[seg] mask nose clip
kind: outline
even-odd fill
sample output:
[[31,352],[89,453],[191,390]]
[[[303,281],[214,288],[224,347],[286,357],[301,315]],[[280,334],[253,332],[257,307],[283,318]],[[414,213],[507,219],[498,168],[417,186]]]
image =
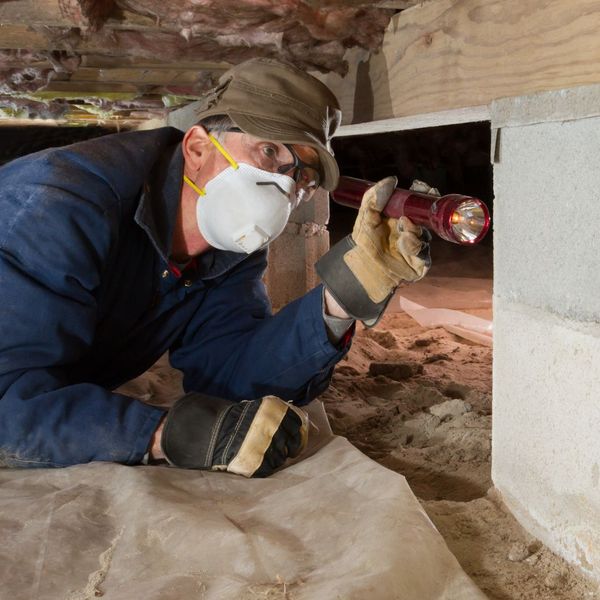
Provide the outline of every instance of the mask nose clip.
[[267,186],[271,185],[275,187],[287,198],[289,198],[290,194],[290,193],[280,186],[277,182],[273,181],[260,181],[256,182],[257,187],[258,186]]

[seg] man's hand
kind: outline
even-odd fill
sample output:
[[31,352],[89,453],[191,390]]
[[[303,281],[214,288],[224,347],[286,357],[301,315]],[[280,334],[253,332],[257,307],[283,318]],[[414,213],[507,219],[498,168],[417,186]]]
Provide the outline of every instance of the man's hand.
[[178,400],[167,415],[160,439],[162,453],[171,465],[184,468],[228,471],[248,477],[265,477],[284,464],[288,457],[297,457],[306,446],[308,435],[308,417],[303,411],[273,396],[251,401],[234,402],[198,393],[191,393]]
[[399,219],[385,218],[381,214],[397,184],[396,177],[389,177],[372,186],[364,195],[352,234],[356,247],[344,255],[344,260],[374,303],[378,303],[386,299],[401,281],[415,281],[423,277],[430,266],[428,240],[421,240],[422,228],[415,225],[405,216]]
[[396,177],[389,177],[372,186],[365,194],[351,235],[334,246],[317,264],[317,271],[329,291],[345,312],[371,326],[378,321],[394,291],[401,281],[416,281],[425,275],[430,266],[429,243],[431,237],[428,231],[414,224],[406,216],[399,219],[386,218],[381,214],[397,183]]

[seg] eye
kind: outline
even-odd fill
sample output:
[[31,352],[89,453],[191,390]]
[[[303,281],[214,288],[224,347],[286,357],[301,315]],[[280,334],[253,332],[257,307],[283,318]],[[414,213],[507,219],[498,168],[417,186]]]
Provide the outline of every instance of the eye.
[[276,157],[278,153],[278,149],[275,146],[267,144],[266,144],[262,146],[262,151],[265,156],[271,159],[277,158]]

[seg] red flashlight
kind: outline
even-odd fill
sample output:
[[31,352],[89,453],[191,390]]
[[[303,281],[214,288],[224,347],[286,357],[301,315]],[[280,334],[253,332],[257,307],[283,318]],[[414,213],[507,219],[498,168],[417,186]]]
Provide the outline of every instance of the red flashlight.
[[[486,204],[477,198],[458,194],[449,194],[440,197],[420,192],[396,188],[382,212],[385,216],[395,218],[405,216],[415,223],[426,227],[443,239],[457,244],[468,245],[479,243],[487,233],[490,225],[490,215]],[[363,195],[374,183],[365,180],[342,176],[337,187],[332,193],[333,199],[339,204],[357,209],[360,207]]]

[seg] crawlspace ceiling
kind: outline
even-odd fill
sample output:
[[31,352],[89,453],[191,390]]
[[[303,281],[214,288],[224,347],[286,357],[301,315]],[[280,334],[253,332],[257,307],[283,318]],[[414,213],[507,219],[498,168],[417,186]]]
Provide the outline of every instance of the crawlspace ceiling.
[[385,28],[394,13],[415,3],[419,0],[387,0],[383,2],[367,2],[360,0],[129,0],[0,0],[0,123],[20,119],[49,119],[72,124],[102,123],[130,127],[152,118],[163,118],[166,112],[195,99],[214,84],[221,73],[231,65],[252,57],[263,56],[284,58],[309,71],[345,73],[348,67],[343,57],[347,49],[357,47],[373,52],[380,46]]

